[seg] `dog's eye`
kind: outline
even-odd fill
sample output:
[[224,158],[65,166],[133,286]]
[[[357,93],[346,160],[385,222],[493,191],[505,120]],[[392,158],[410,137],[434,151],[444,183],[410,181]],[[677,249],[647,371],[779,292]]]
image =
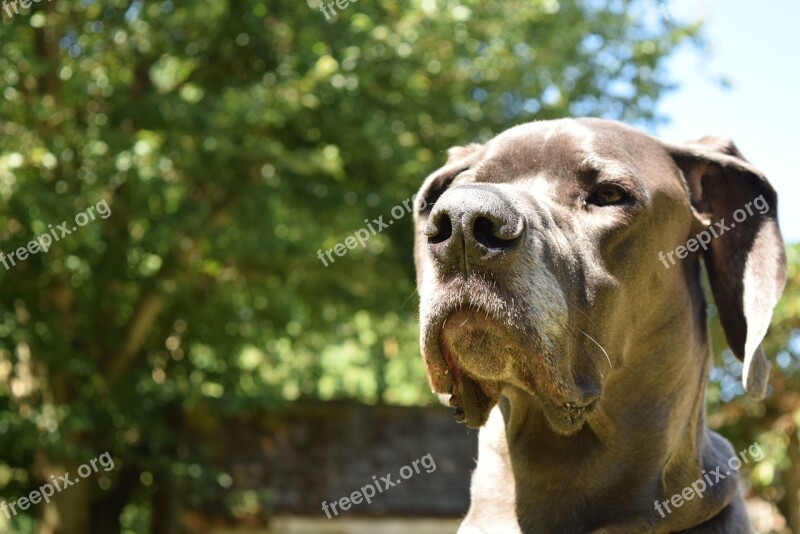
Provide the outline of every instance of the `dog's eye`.
[[625,201],[628,197],[627,193],[621,188],[615,185],[608,184],[604,184],[597,187],[587,199],[587,203],[599,206],[617,205]]

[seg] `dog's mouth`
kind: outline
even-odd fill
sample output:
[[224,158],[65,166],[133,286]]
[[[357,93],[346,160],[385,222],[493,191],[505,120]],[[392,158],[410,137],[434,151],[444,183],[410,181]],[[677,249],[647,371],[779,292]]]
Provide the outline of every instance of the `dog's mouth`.
[[457,307],[443,314],[441,319],[432,323],[424,345],[424,357],[431,385],[436,393],[450,394],[449,403],[455,410],[455,419],[471,428],[478,428],[485,424],[503,389],[511,385],[537,398],[552,429],[560,434],[569,435],[579,430],[594,407],[596,397],[584,394],[583,388],[567,388],[569,392],[551,387],[557,380],[544,363],[544,353],[530,337],[508,323],[479,308],[469,305]]
[[550,426],[556,433],[567,436],[573,434],[581,429],[588,416],[595,408],[597,404],[597,396],[590,396],[580,400],[555,404],[547,402],[542,402],[543,411]]
[[448,373],[451,378],[449,405],[455,409],[455,420],[460,423],[464,423],[470,428],[478,428],[486,422],[490,411],[496,402],[496,393],[497,385],[488,383],[482,387],[478,381],[470,376],[456,363],[443,342],[440,341],[441,351],[448,368]]
[[478,428],[484,424],[497,401],[504,382],[511,373],[512,347],[517,345],[513,329],[496,320],[488,313],[477,308],[468,306],[455,309],[445,317],[431,341],[435,341],[426,353],[426,362],[433,387],[436,392],[450,394],[449,405],[455,408],[455,420],[473,428]]

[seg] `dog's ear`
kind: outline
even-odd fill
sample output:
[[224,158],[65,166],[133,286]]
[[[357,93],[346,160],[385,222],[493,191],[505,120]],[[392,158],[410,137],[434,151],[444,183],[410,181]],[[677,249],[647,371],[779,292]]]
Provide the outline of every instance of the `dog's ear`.
[[730,139],[719,137],[706,137],[694,142],[681,145],[668,145],[668,150],[685,177],[696,216],[703,225],[718,223],[712,227],[715,235],[703,256],[723,329],[731,349],[743,363],[743,382],[748,393],[755,398],[763,398],[767,387],[770,365],[760,345],[769,326],[773,310],[783,290],[786,278],[786,260],[782,237],[777,222],[777,195],[763,174],[749,163]]
[[461,173],[469,169],[480,157],[485,146],[473,143],[465,146],[456,146],[449,149],[446,163],[426,178],[418,194],[417,202],[419,207],[425,206],[427,209],[431,208],[438,198],[445,192],[456,177]]
[[447,150],[448,158],[446,165],[456,161],[464,159],[479,152],[483,147],[483,145],[474,143],[464,146],[454,146]]

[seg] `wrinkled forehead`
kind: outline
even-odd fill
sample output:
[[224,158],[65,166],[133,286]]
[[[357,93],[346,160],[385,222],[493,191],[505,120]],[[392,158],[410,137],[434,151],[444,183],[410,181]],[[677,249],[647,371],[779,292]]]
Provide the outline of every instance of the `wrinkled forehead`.
[[635,180],[646,179],[653,167],[668,165],[665,151],[654,139],[630,127],[604,121],[589,121],[559,120],[524,124],[505,131],[487,143],[482,161],[474,169],[474,178],[479,181],[501,182],[511,182],[544,174],[552,178],[565,178],[582,173],[596,173]]

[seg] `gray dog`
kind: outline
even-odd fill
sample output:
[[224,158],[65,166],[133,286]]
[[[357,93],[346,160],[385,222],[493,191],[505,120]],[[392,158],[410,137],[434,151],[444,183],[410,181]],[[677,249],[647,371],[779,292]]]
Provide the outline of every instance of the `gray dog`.
[[730,533],[751,532],[735,470],[729,468],[736,453],[729,442],[706,427],[704,406],[705,386],[711,365],[700,259],[704,262],[724,330],[733,352],[743,361],[743,379],[747,392],[760,399],[768,386],[769,364],[760,346],[785,282],[785,255],[776,217],[776,194],[761,172],[749,164],[730,140],[711,136],[685,145],[670,145],[619,123],[596,119],[535,122],[512,128],[484,144],[450,149],[447,163],[427,178],[416,201],[416,267],[421,306],[421,346],[431,385],[456,408],[456,419],[480,430],[478,463],[472,479],[472,505],[459,533],[602,533],[655,532]]

